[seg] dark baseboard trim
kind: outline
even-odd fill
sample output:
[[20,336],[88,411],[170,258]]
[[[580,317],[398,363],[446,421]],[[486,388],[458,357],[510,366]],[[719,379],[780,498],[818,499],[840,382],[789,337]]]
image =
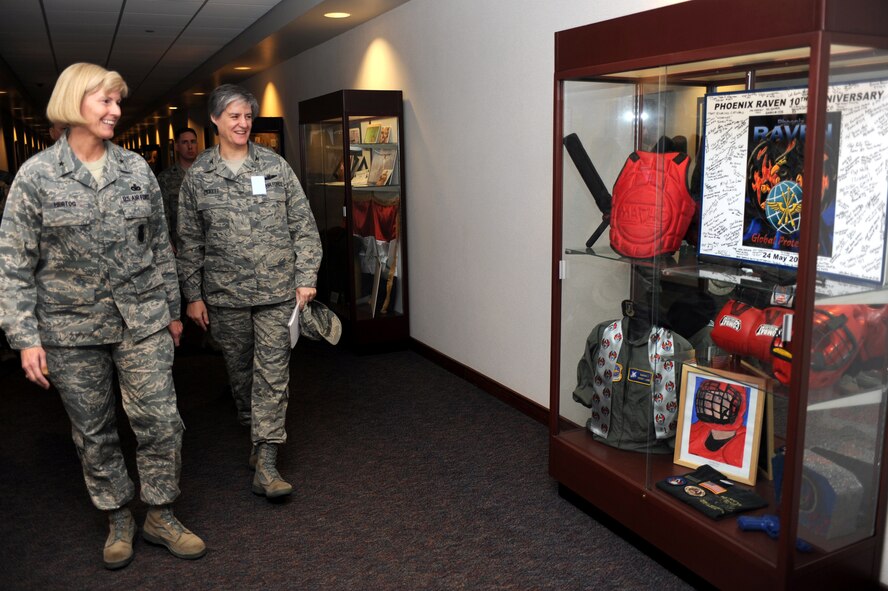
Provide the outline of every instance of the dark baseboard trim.
[[548,424],[549,411],[544,407],[501,384],[481,374],[475,370],[412,338],[410,343],[413,350],[441,367],[474,385],[526,415],[544,425]]

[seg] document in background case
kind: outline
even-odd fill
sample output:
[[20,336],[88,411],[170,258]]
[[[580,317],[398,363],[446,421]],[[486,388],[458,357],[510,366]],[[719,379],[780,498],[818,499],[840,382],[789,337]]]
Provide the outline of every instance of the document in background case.
[[[394,169],[396,164],[398,151],[395,149],[377,149],[373,148],[368,181],[370,185],[380,186],[391,183]],[[383,171],[387,171],[383,177]]]
[[364,169],[356,172],[352,180],[352,186],[368,186],[369,182],[369,169]]
[[293,312],[292,312],[288,322],[290,344],[291,348],[295,347],[300,335],[300,323],[299,304],[297,302]]
[[378,141],[381,125],[379,124],[371,124],[373,125],[368,125],[365,131],[364,143],[377,143]]

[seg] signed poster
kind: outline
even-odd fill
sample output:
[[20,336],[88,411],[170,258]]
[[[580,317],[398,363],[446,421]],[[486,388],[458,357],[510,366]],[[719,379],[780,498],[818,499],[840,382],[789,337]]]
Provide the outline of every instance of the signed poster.
[[[803,173],[806,132],[807,88],[800,88],[706,95],[705,104],[705,152],[699,254],[795,268],[798,262],[800,220],[807,212],[804,207],[804,188],[811,185]],[[883,282],[888,180],[888,80],[829,86],[828,96],[821,198],[817,269],[823,273],[875,282]]]

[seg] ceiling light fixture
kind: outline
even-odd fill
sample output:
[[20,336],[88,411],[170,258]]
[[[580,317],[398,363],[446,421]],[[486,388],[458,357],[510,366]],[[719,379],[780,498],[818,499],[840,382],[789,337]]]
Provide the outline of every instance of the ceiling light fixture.
[[326,18],[337,19],[347,18],[351,16],[351,14],[346,12],[331,12],[323,14]]
[[176,110],[179,108],[176,106],[169,106],[168,109],[171,110]]
[[249,66],[236,66],[238,67],[234,67],[234,69],[240,71],[245,71],[250,70],[253,68]]
[[204,92],[194,92],[193,95],[196,96],[204,96],[207,94]]

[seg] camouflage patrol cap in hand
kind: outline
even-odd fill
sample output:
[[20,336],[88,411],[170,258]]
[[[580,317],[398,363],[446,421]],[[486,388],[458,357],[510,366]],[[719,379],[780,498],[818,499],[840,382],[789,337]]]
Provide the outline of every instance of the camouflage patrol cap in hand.
[[312,340],[319,340],[322,338],[335,345],[339,342],[342,331],[341,323],[338,317],[328,308],[323,304],[317,301],[313,300],[305,305],[301,312],[301,331],[304,336]]

